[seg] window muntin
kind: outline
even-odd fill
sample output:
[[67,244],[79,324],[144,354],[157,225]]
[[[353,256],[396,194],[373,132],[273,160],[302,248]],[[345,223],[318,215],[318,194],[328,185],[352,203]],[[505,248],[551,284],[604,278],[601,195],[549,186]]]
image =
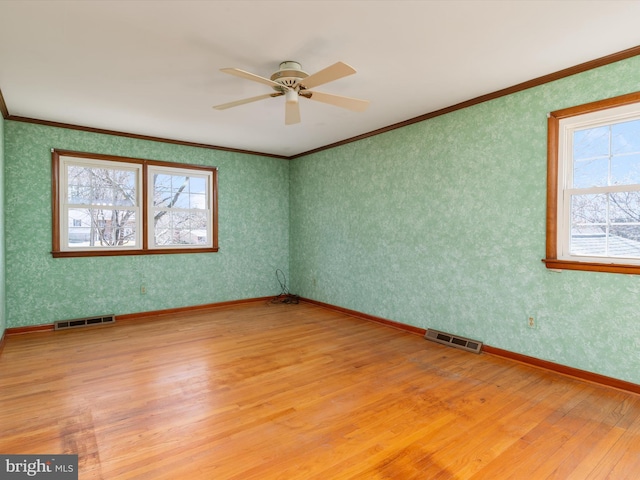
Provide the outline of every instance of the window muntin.
[[217,168],[57,150],[52,150],[53,236],[52,255],[56,257],[158,253],[193,253],[217,251]]
[[620,97],[552,113],[549,120],[549,134],[547,248],[546,265],[550,268],[608,271],[623,273],[640,273],[640,94],[631,94]]

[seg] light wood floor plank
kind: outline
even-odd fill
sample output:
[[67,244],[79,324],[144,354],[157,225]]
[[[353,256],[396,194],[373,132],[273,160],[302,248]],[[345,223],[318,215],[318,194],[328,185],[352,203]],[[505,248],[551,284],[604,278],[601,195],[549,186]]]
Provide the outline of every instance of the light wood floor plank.
[[636,478],[640,468],[640,397],[489,355],[475,355],[428,342],[419,336],[304,303],[295,306],[252,303],[177,315],[166,315],[93,328],[9,336],[0,359],[0,452],[12,454],[78,453],[81,479],[217,479],[221,480],[438,479],[565,479]]

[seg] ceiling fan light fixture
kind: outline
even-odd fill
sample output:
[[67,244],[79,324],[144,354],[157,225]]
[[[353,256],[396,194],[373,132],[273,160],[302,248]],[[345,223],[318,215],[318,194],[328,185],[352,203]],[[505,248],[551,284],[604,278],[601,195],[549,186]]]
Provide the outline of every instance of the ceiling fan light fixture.
[[285,98],[287,103],[298,103],[298,93],[296,90],[292,89],[288,89],[285,93]]
[[279,71],[294,70],[296,70],[302,72],[306,74],[307,73],[302,70],[302,67],[300,63],[295,61],[284,61],[279,64]]

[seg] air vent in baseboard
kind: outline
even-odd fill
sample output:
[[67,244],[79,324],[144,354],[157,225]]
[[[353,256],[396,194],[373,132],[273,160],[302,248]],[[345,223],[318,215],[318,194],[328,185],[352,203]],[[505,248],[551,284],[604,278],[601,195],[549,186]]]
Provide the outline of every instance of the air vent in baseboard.
[[103,316],[80,318],[79,319],[63,320],[54,322],[54,329],[59,330],[72,328],[85,327],[97,325],[108,324],[115,323],[115,315],[106,315],[108,316]]
[[431,329],[427,329],[425,336],[426,339],[439,343],[475,353],[480,353],[482,346],[482,342],[435,330]]

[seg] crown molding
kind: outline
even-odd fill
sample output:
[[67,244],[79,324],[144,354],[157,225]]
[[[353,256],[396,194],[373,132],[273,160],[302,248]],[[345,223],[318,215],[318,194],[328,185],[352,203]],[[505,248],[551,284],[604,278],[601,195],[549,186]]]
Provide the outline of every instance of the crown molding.
[[3,118],[6,119],[9,117],[9,113],[5,102],[4,99],[1,89],[0,90],[0,114],[1,112]]
[[492,100],[519,92],[548,83],[613,63],[640,55],[640,45],[634,47],[549,74],[487,94],[435,111],[381,128],[373,131],[312,150],[288,157],[290,160],[308,155],[384,133],[446,114]]
[[41,125],[100,134],[110,135],[149,141],[214,150],[245,154],[274,158],[283,159],[287,160],[289,157],[267,153],[263,153],[245,150],[200,143],[179,140],[131,133],[112,130],[51,121],[11,115],[10,114],[4,117],[7,120]]
[[548,83],[640,55],[640,45],[586,62],[487,94],[441,109],[428,113],[369,132],[291,156],[286,156],[231,148],[205,144],[104,129],[11,115],[9,112],[0,88],[0,110],[4,119],[22,122],[75,130],[151,141],[193,147],[274,158],[291,160],[351,143],[443,115]]

